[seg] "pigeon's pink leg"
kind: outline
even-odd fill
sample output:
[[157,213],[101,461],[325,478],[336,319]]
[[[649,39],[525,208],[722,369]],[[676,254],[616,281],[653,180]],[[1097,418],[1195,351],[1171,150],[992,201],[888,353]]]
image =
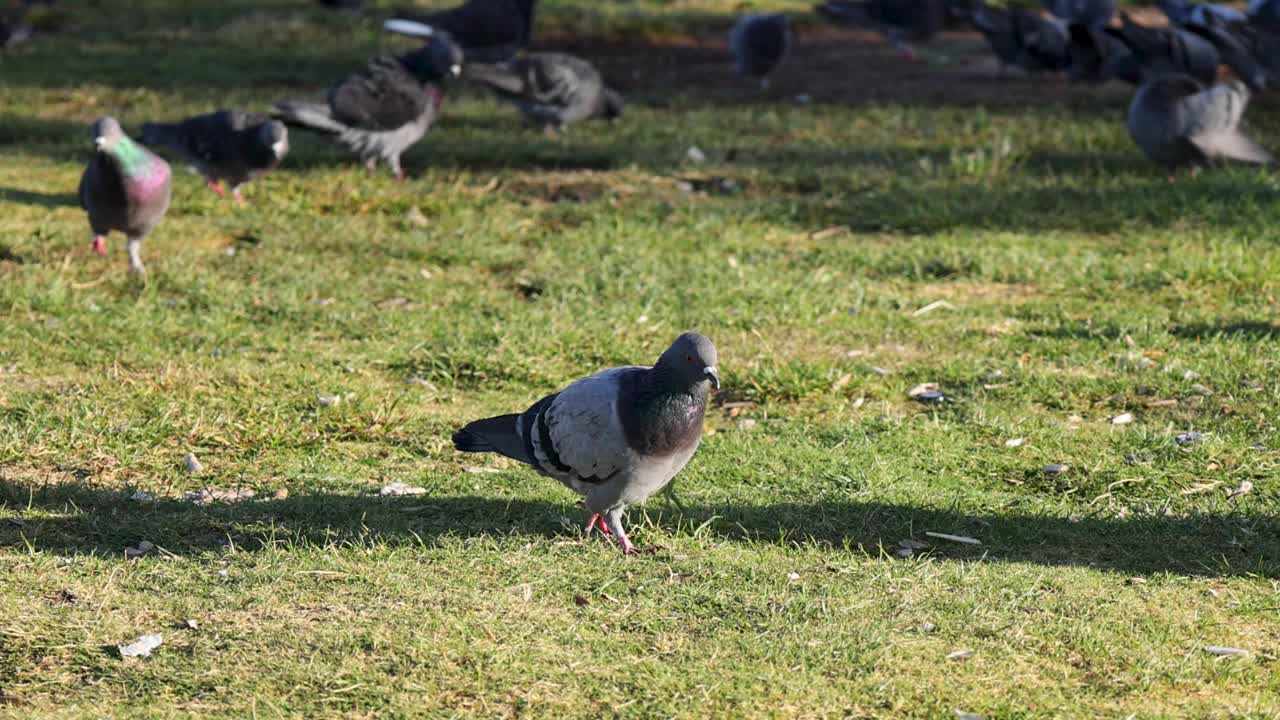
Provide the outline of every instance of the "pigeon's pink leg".
[[598,526],[603,535],[607,536],[611,536],[612,532],[606,523],[602,514],[597,513],[591,516],[585,529],[585,534],[588,538],[594,529]]
[[614,535],[617,539],[624,555],[629,555],[641,553],[651,553],[654,549],[647,548],[643,549],[639,548],[632,543],[626,533],[621,521],[623,510],[622,508],[614,508],[605,515],[604,521],[608,527],[612,529]]
[[105,236],[95,234],[93,240],[92,245],[94,252],[100,256],[107,256],[107,250]]
[[208,187],[218,195],[223,196],[225,195],[225,191],[220,180],[216,181],[210,179],[207,183]]
[[241,186],[237,185],[231,188],[231,193],[234,199],[238,206],[243,207],[246,205],[246,201],[243,198],[240,192],[240,187]]

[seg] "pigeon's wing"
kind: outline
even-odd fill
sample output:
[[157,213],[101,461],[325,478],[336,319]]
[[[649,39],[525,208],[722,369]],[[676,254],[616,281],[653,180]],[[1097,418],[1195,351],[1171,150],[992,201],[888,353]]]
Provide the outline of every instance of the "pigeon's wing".
[[1239,125],[1249,98],[1248,90],[1240,83],[1222,83],[1185,97],[1177,105],[1177,115],[1183,123],[1183,135],[1209,158],[1224,157],[1246,162],[1271,163],[1274,159],[1269,152],[1240,132]]
[[633,464],[635,455],[628,447],[620,415],[619,401],[624,385],[635,382],[647,369],[642,367],[626,367],[607,370],[575,382],[545,403],[542,407],[522,415],[519,425],[522,436],[528,442],[538,468],[580,492],[585,492],[588,487],[610,479]]
[[538,53],[518,62],[517,66],[527,80],[528,98],[536,102],[550,105],[573,106],[582,102],[586,95],[599,92],[602,84],[598,71],[588,62],[576,57],[555,53]]
[[398,129],[411,122],[428,109],[430,98],[423,85],[405,70],[397,59],[390,57],[380,57],[370,62],[366,67],[332,88],[328,95],[328,101],[334,118],[347,126],[368,131],[386,131]]
[[536,0],[470,0],[459,7],[433,13],[397,12],[396,17],[422,23],[438,30],[447,31],[462,48],[468,60],[483,62],[500,62],[508,59],[520,49],[527,46],[530,40]]

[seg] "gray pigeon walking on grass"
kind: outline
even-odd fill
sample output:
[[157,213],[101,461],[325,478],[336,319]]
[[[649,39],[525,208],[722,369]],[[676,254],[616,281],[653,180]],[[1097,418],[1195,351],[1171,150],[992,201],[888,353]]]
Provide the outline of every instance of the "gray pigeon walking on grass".
[[461,73],[462,54],[446,33],[436,33],[423,48],[400,56],[382,56],[371,61],[363,68],[331,88],[323,100],[294,100],[277,103],[272,115],[291,126],[335,136],[336,141],[358,154],[371,170],[381,158],[400,179],[405,178],[400,162],[401,154],[423,137],[442,107],[446,80]]
[[1131,137],[1149,159],[1171,168],[1186,165],[1201,165],[1220,160],[1230,160],[1269,165],[1275,161],[1271,154],[1244,134],[1239,125],[1250,96],[1245,84],[1235,81],[1206,87],[1195,79],[1185,75],[1174,75],[1157,79],[1142,86],[1131,103],[1128,114],[1128,129]]
[[130,271],[139,277],[145,274],[140,252],[141,243],[162,219],[169,206],[172,180],[169,165],[162,159],[128,137],[114,118],[103,117],[94,122],[92,129],[95,152],[81,178],[78,194],[81,206],[86,210],[93,235],[93,249],[102,256],[107,254],[105,236],[115,229],[126,235]]
[[164,146],[176,152],[206,178],[210,188],[219,194],[223,194],[222,181],[228,182],[236,202],[244,204],[239,189],[243,184],[277,166],[289,150],[286,126],[281,122],[261,115],[233,110],[221,110],[214,113],[192,117],[176,123],[145,123],[142,128],[141,141],[150,146]]
[[708,338],[696,333],[685,333],[675,340],[653,367],[631,366],[606,370],[575,382],[563,390],[537,401],[527,411],[474,421],[452,435],[456,449],[465,452],[494,452],[524,463],[585,497],[586,507],[592,514],[586,528],[588,535],[597,525],[605,535],[614,535],[626,555],[637,552],[621,521],[627,506],[640,503],[667,485],[685,466],[698,447],[711,387],[719,388],[716,348]]
[[741,75],[759,78],[762,88],[767,88],[769,77],[784,58],[790,47],[791,35],[789,22],[786,15],[778,13],[766,15],[747,15],[740,18],[734,26],[730,36],[730,46],[734,57],[736,70]]
[[545,128],[561,130],[575,123],[592,118],[611,120],[621,117],[624,103],[620,94],[606,86],[599,71],[587,61],[567,53],[532,53],[511,62],[491,64],[468,63],[463,69],[462,78],[488,87],[515,104],[530,121]]

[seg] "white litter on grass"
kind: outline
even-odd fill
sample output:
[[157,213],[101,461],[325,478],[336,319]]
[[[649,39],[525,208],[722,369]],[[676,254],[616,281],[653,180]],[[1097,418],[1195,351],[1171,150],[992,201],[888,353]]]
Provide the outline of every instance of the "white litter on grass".
[[379,495],[384,496],[401,496],[422,495],[427,493],[426,488],[411,486],[401,482],[396,482],[385,486],[380,490]]
[[319,396],[317,399],[319,406],[325,408],[336,406],[341,403],[341,397],[336,395],[332,396]]
[[686,159],[694,163],[704,163],[707,159],[706,153],[696,146],[690,146],[686,152]]
[[1110,422],[1115,425],[1126,425],[1131,423],[1135,420],[1133,414],[1129,413],[1123,413],[1112,418]]
[[966,711],[956,709],[954,710],[957,720],[986,720],[986,717],[978,714]]
[[933,382],[927,382],[925,383],[918,384],[909,389],[908,396],[912,398],[916,398],[928,393],[936,392],[940,391],[940,384]]
[[1253,490],[1253,482],[1246,480],[1241,482],[1240,486],[1229,491],[1228,495],[1228,499],[1235,499],[1249,493]]
[[158,634],[148,634],[142,636],[132,643],[125,645],[117,645],[117,649],[121,656],[125,658],[132,657],[147,657],[151,655],[152,651],[161,646],[162,642],[162,636]]
[[1025,442],[1025,438],[1019,437],[1017,438],[1012,438],[1005,441],[1005,446],[1010,448],[1014,448],[1022,446]]
[[981,541],[971,537],[954,535],[927,531],[924,534],[929,537],[940,539],[963,544],[978,545],[982,545]]
[[946,659],[950,661],[954,661],[968,659],[975,655],[975,650],[966,648],[956,650],[946,655]]
[[499,474],[503,471],[496,468],[492,468],[480,466],[464,466],[463,471],[467,473],[476,474]]
[[1221,657],[1243,657],[1249,655],[1249,651],[1243,649],[1225,646],[1208,645],[1203,647],[1204,651],[1210,654]]
[[786,575],[789,582],[794,583],[799,581],[801,576],[795,572],[790,572]]
[[944,300],[938,300],[922,307],[912,313],[912,317],[920,317],[940,309],[955,310],[956,306],[949,302]]

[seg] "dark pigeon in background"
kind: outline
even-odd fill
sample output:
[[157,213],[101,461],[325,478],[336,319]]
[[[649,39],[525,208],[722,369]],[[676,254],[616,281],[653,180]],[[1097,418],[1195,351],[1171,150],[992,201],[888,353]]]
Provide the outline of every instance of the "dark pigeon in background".
[[161,158],[127,136],[113,117],[102,117],[91,126],[95,152],[81,178],[79,189],[80,204],[87,212],[93,235],[93,249],[100,255],[107,255],[105,235],[114,230],[126,234],[130,273],[144,277],[145,271],[140,254],[141,243],[153,230],[163,217],[169,206],[172,180],[169,165]]
[[221,194],[224,179],[231,187],[232,195],[238,203],[244,203],[239,190],[244,183],[276,167],[289,150],[286,126],[281,122],[262,115],[233,110],[221,110],[214,113],[188,118],[177,123],[146,123],[142,126],[141,139],[146,145],[166,147],[176,152],[206,178],[211,189]]
[[443,83],[461,73],[462,54],[445,33],[438,33],[421,49],[399,56],[383,56],[370,61],[365,67],[331,88],[324,100],[294,100],[277,103],[272,115],[291,126],[335,136],[336,141],[358,154],[371,170],[380,159],[385,161],[399,179],[405,177],[400,162],[400,155],[424,136],[440,110],[444,97]]
[[730,47],[734,57],[736,70],[739,74],[760,79],[761,88],[767,88],[770,75],[782,61],[789,50],[791,39],[790,25],[786,15],[780,13],[763,15],[759,14],[742,16],[735,24],[730,34]]
[[1133,55],[1144,80],[1152,80],[1166,75],[1181,74],[1189,75],[1205,85],[1215,82],[1221,58],[1213,44],[1198,35],[1180,29],[1148,27],[1138,24],[1126,13],[1121,13],[1122,24],[1120,28],[1108,27],[1105,32],[1120,40]]
[[1069,73],[1073,80],[1094,83],[1101,83],[1115,78],[1135,86],[1142,83],[1142,69],[1137,57],[1120,39],[1100,28],[1092,28],[1079,24],[1071,24],[1069,28],[1069,43],[1068,54],[1070,58]]
[[606,86],[600,73],[591,63],[575,56],[559,53],[531,53],[516,60],[503,63],[466,63],[461,74],[464,79],[486,86],[514,103],[530,121],[546,129],[562,130],[575,123],[592,118],[612,120],[622,116],[623,102],[621,95]]
[[696,333],[685,333],[675,340],[652,368],[637,366],[613,368],[574,382],[563,390],[539,400],[524,412],[473,421],[452,435],[456,449],[465,452],[495,452],[528,465],[541,474],[556,479],[585,498],[586,507],[592,514],[586,528],[588,535],[597,525],[605,535],[614,535],[626,555],[637,551],[621,524],[626,506],[640,503],[667,485],[684,467],[698,448],[711,387],[719,387],[716,349],[709,339]]
[[912,44],[926,42],[947,25],[952,18],[951,10],[945,0],[829,0],[815,8],[818,13],[832,23],[849,27],[874,31],[881,34],[908,59],[918,59]]
[[1203,24],[1213,19],[1231,22],[1242,22],[1247,20],[1246,14],[1233,7],[1214,3],[1194,2],[1187,0],[1160,0],[1159,6],[1168,19],[1170,25],[1181,28],[1193,24]]
[[1259,57],[1270,58],[1273,64],[1280,59],[1276,54],[1276,42],[1265,43],[1265,38],[1274,36],[1269,33],[1259,32],[1247,21],[1226,22],[1213,15],[1207,15],[1202,21],[1187,23],[1185,30],[1198,36],[1211,43],[1217,51],[1222,62],[1230,67],[1237,77],[1255,92],[1261,92],[1276,81],[1273,72],[1266,64],[1259,61]]
[[975,28],[981,32],[1000,62],[1002,70],[1009,66],[1016,66],[1030,72],[1054,72],[1066,70],[1070,61],[1068,32],[1060,23],[1034,12],[1016,8],[1010,9],[992,7],[980,2],[972,11],[970,17]]
[[1269,24],[1273,25],[1280,24],[1280,0],[1250,0],[1247,6],[1246,13],[1250,21],[1256,23],[1265,25]]
[[1056,17],[1068,24],[1080,24],[1093,28],[1100,28],[1108,25],[1116,10],[1115,0],[1041,0],[1043,6]]
[[1220,160],[1230,160],[1259,164],[1271,164],[1275,160],[1268,151],[1243,134],[1238,126],[1250,97],[1247,87],[1239,81],[1214,85],[1208,88],[1193,78],[1185,75],[1173,75],[1158,79],[1141,86],[1128,111],[1128,129],[1132,139],[1149,159],[1170,168],[1188,165],[1201,165]]
[[[448,33],[463,52],[468,62],[501,62],[511,59],[521,50],[527,48],[531,40],[537,0],[468,0],[462,6],[434,13],[418,13],[407,10],[397,11],[384,27],[395,32],[416,35],[414,25],[423,25]],[[411,21],[409,25],[401,25],[396,21]]]

